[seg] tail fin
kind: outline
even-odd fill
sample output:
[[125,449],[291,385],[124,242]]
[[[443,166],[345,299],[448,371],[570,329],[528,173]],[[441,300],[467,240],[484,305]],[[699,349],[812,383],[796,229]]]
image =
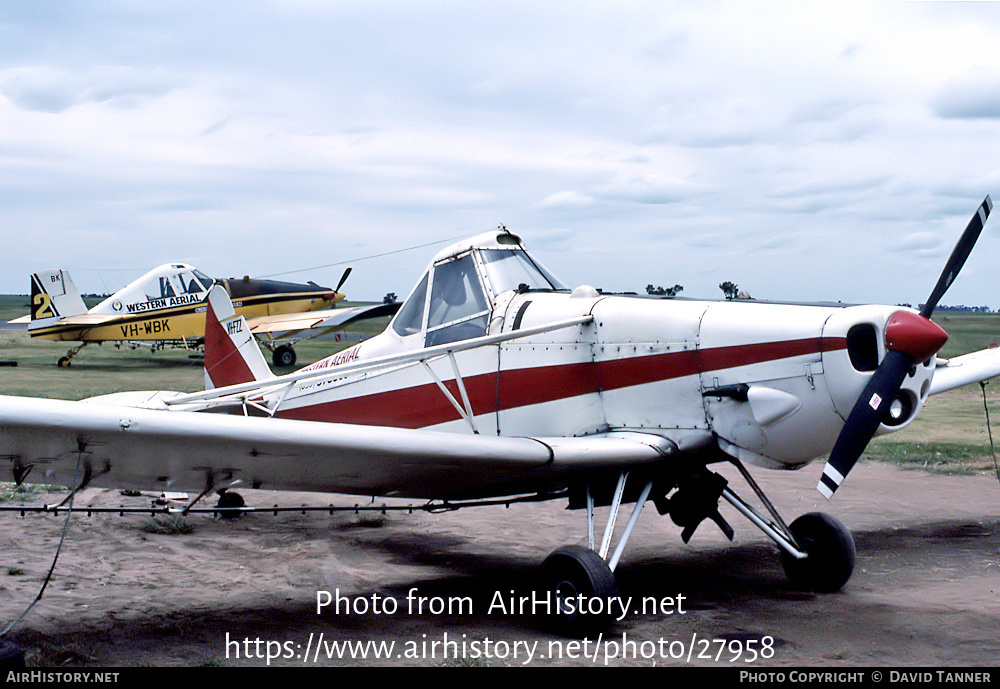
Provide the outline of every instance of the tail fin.
[[31,276],[31,320],[34,326],[47,325],[56,319],[87,313],[88,309],[84,303],[68,272],[57,269],[37,272]]
[[204,360],[206,389],[269,379],[273,376],[243,316],[237,316],[227,293],[221,285],[217,285],[210,291],[207,301],[205,336],[205,355]]

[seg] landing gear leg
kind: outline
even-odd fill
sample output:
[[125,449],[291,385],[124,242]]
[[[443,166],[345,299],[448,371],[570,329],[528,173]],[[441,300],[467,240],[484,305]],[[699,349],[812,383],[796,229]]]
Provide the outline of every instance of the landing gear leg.
[[70,366],[73,358],[88,343],[84,342],[80,344],[80,345],[69,350],[66,356],[60,358],[57,363],[57,366],[61,368],[65,368]]
[[840,590],[849,580],[855,566],[856,548],[850,532],[839,520],[825,513],[808,513],[793,521],[790,527],[786,527],[778,514],[749,474],[739,462],[733,461],[747,481],[764,503],[773,518],[772,522],[728,489],[724,489],[721,496],[757,526],[781,548],[781,562],[787,577],[794,586],[815,592],[830,593]]
[[618,596],[614,572],[652,487],[652,482],[647,483],[639,496],[614,552],[609,556],[611,542],[626,483],[627,473],[622,473],[616,488],[602,542],[599,551],[594,550],[594,502],[588,489],[586,499],[589,547],[571,545],[558,548],[543,563],[540,573],[540,590],[549,596],[551,603],[548,621],[555,632],[569,636],[582,637],[602,631],[610,624],[612,617],[612,600]]

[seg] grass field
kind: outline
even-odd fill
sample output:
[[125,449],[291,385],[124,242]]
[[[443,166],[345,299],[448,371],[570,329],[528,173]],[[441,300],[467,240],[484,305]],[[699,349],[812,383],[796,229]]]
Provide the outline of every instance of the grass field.
[[[17,361],[17,367],[0,367],[0,394],[69,399],[77,399],[120,391],[143,390],[172,390],[192,392],[204,389],[204,377],[201,358],[198,353],[181,349],[152,352],[148,347],[133,349],[126,347],[118,348],[112,343],[87,345],[74,359],[71,368],[59,369],[55,363],[78,343],[32,339],[24,331],[0,330],[0,361]],[[356,341],[337,341],[326,338],[296,342],[295,348],[298,358],[296,368],[304,366],[345,348]],[[0,296],[0,322],[24,315],[28,310],[28,296]],[[383,318],[350,327],[348,333],[367,337],[383,330],[389,319]],[[360,305],[352,302],[341,302],[345,306]],[[291,372],[292,368],[276,372]]]
[[[196,354],[180,350],[117,349],[113,344],[87,345],[69,369],[59,369],[54,363],[74,344],[31,339],[24,331],[0,330],[0,360],[16,360],[17,367],[0,367],[0,394],[73,399],[120,391],[169,389],[192,392],[204,389],[202,361]],[[863,459],[892,462],[904,466],[951,473],[991,473],[995,471],[986,424],[982,391],[978,384],[932,397],[917,420],[901,432],[873,439]],[[1000,314],[940,312],[934,318],[951,336],[940,355],[950,357],[983,348],[1000,341]],[[298,368],[348,347],[351,342],[320,339],[297,342]],[[18,317],[28,312],[28,296],[0,296],[0,322]],[[1000,442],[1000,378],[985,387],[994,436]],[[387,319],[380,319],[351,329],[351,333],[370,336],[384,329]]]

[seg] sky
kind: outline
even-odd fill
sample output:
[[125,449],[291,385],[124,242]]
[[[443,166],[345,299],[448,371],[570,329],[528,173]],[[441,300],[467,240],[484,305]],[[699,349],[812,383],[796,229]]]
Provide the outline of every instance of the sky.
[[[722,298],[719,282],[732,281],[758,299],[917,303],[926,299],[961,231],[987,193],[1000,199],[1000,3],[702,2],[407,2],[288,0],[109,2],[39,0],[0,8],[0,293],[26,293],[31,271],[67,268],[82,292],[109,293],[162,262],[188,262],[216,278],[247,275],[335,285],[348,264],[355,269],[344,289],[353,300],[408,294],[433,255],[448,242],[505,225],[565,284],[643,293],[646,285],[683,285],[685,297]],[[1000,217],[990,220],[974,253],[942,303],[1000,306]]]

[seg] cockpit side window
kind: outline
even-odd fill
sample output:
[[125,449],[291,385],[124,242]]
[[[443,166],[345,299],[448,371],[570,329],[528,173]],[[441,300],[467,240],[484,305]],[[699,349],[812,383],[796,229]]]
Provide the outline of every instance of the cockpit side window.
[[485,334],[490,307],[470,253],[460,258],[439,264],[435,267],[428,312],[426,345],[431,346],[481,336]]
[[173,286],[171,278],[166,276],[159,276],[150,280],[144,287],[144,292],[148,300],[153,300],[162,299],[177,296]]
[[428,320],[428,329],[447,323],[462,319],[489,309],[471,254],[458,259],[440,264],[435,267]]

